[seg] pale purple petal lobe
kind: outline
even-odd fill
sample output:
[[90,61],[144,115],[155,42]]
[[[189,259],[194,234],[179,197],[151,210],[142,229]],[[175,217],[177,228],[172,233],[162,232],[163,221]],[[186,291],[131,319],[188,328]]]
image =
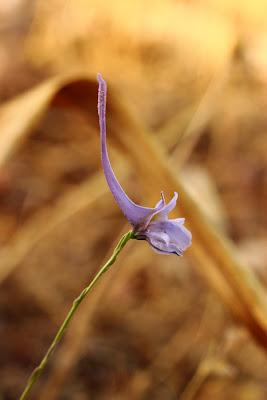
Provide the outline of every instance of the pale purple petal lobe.
[[[167,220],[167,217],[169,213],[173,210],[176,205],[177,199],[178,199],[178,195],[177,192],[175,192],[173,197],[168,204],[165,204],[160,211],[157,216],[159,220]],[[164,196],[162,193],[163,198],[164,200]],[[164,201],[165,203],[165,200]]]
[[173,254],[182,255],[185,250],[191,245],[192,236],[189,230],[186,229],[183,225],[183,221],[179,220],[168,220],[162,221],[158,220],[151,223],[146,231],[145,239],[150,243],[153,248],[162,253],[167,254]]

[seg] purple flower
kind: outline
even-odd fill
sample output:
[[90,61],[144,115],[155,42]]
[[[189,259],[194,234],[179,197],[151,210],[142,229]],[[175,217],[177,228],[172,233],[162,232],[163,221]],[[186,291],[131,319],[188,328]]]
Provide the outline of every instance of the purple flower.
[[97,77],[99,83],[98,100],[98,108],[101,142],[101,154],[102,164],[107,182],[112,193],[117,203],[127,219],[133,227],[134,237],[140,240],[145,240],[158,252],[166,254],[173,254],[182,255],[185,249],[191,245],[192,234],[184,227],[184,218],[172,219],[168,219],[168,214],[173,210],[176,205],[178,194],[175,192],[171,201],[167,205],[162,191],[161,198],[154,208],[143,207],[136,204],[127,196],[117,179],[112,169],[108,155],[106,141],[106,108],[107,86],[100,73]]

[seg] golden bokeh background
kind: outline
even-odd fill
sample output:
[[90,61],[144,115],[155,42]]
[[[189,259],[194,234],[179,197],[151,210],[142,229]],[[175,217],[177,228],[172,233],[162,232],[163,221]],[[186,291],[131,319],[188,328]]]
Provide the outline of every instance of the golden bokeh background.
[[179,203],[174,215],[186,218],[186,226],[193,232],[193,246],[181,257],[156,255],[145,242],[131,241],[114,266],[81,306],[68,331],[32,394],[32,399],[45,400],[140,400],[225,400],[265,400],[267,396],[267,88],[267,0],[142,0],[113,1],[93,0],[0,0],[0,285],[0,400],[18,399],[30,373],[43,356],[73,300],[108,257],[121,234],[130,229],[109,192],[101,170],[97,113],[97,92],[96,73],[100,71],[108,83],[108,140],[113,167],[127,193],[138,203],[152,207],[162,189],[170,199],[174,190],[179,192]]

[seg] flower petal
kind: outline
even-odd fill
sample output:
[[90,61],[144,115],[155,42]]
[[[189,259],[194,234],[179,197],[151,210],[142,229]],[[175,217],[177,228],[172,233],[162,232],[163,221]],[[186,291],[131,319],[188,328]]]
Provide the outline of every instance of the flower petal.
[[[178,198],[178,196],[177,192],[174,192],[174,196],[173,197],[168,204],[165,204],[165,205],[160,211],[158,214],[158,220],[163,220],[161,221],[167,220],[167,215],[173,210],[176,205],[177,200]],[[163,198],[164,204],[165,202],[164,196],[162,191],[162,194],[161,194]]]
[[111,166],[107,151],[106,136],[106,108],[107,86],[100,73],[97,77],[99,83],[98,100],[98,108],[101,142],[101,154],[102,164],[107,182],[114,197],[121,210],[131,224],[135,227],[141,226],[143,223],[147,226],[153,216],[163,208],[164,204],[163,200],[160,201],[155,208],[142,207],[136,204],[127,196],[116,177]]
[[167,254],[173,254],[182,255],[185,249],[191,245],[192,236],[189,230],[184,227],[182,219],[177,220],[166,220],[162,221],[158,220],[150,224],[147,229],[145,233],[145,239],[150,243],[153,248],[162,253]]

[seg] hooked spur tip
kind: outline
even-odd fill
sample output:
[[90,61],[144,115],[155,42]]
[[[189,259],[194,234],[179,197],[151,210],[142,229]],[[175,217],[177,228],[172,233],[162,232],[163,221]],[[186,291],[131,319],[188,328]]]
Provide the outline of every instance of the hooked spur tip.
[[103,82],[103,78],[101,73],[97,73],[97,79],[99,83]]

